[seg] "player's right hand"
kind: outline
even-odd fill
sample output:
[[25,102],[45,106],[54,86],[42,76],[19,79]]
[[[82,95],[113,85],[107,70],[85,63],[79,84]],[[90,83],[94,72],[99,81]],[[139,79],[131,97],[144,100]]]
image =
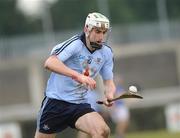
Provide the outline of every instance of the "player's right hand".
[[82,84],[86,86],[91,89],[95,89],[96,87],[96,81],[92,78],[88,76],[86,76],[82,74],[78,74],[77,76],[73,78],[73,79]]

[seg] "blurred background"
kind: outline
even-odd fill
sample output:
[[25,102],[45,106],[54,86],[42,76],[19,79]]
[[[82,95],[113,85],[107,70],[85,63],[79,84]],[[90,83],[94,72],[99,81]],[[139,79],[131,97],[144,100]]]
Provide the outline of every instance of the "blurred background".
[[[117,76],[123,76],[124,86],[126,89],[130,85],[135,84],[138,86],[144,99],[139,101],[133,100],[128,100],[128,105],[131,115],[131,119],[128,133],[134,133],[142,131],[156,131],[161,130],[170,133],[180,132],[180,0],[0,0],[0,138],[32,138],[36,128],[36,117],[43,97],[43,93],[45,89],[46,82],[50,73],[43,68],[43,64],[53,46],[59,43],[77,33],[80,33],[83,29],[85,19],[88,13],[98,11],[110,18],[112,28],[110,37],[108,42],[111,46],[114,52],[115,59],[114,72]],[[71,129],[59,135],[61,138],[66,137],[74,137],[75,131]],[[110,120],[108,123],[112,129],[112,136],[114,132],[114,125]],[[179,134],[176,138],[180,137]]]

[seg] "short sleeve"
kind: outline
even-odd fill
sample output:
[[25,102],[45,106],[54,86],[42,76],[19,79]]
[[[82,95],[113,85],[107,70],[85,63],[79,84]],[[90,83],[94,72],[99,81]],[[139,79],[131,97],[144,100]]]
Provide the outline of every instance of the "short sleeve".
[[113,79],[113,69],[114,63],[113,54],[110,48],[109,48],[105,55],[104,54],[105,60],[104,65],[102,67],[100,71],[100,75],[102,76],[103,80],[106,80]]
[[52,50],[51,53],[51,55],[56,55],[58,58],[59,59],[64,62],[65,61],[70,58],[70,57],[78,52],[81,46],[80,41],[78,39],[80,38],[76,37],[74,38],[69,39],[71,40],[65,41],[65,42],[55,46]]

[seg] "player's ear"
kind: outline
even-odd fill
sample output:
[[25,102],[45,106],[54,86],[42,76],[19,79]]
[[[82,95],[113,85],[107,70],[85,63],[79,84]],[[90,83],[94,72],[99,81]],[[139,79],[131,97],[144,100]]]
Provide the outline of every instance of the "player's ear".
[[87,24],[84,28],[84,32],[87,38],[89,35],[89,30]]
[[87,33],[88,31],[88,26],[86,26],[88,25],[84,26],[84,32]]

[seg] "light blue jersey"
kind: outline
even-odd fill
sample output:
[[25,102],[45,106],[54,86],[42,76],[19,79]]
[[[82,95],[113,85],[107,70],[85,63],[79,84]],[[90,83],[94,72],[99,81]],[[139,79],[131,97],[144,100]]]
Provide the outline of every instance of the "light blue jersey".
[[[104,81],[105,80],[113,79],[113,71],[112,73],[113,65],[113,55],[112,51],[109,47],[105,45],[100,49],[93,52],[90,51],[86,46],[85,38],[85,34],[84,33],[81,35],[77,35],[64,42],[59,44],[54,47],[51,53],[51,55],[56,55],[58,58],[60,60],[67,66],[72,69],[80,73],[88,75],[94,78],[96,77],[99,72],[102,77]],[[45,93],[47,97],[65,101],[72,103],[87,103],[87,92],[91,92],[91,90],[76,81],[69,77],[52,72],[48,81],[46,91]]]

